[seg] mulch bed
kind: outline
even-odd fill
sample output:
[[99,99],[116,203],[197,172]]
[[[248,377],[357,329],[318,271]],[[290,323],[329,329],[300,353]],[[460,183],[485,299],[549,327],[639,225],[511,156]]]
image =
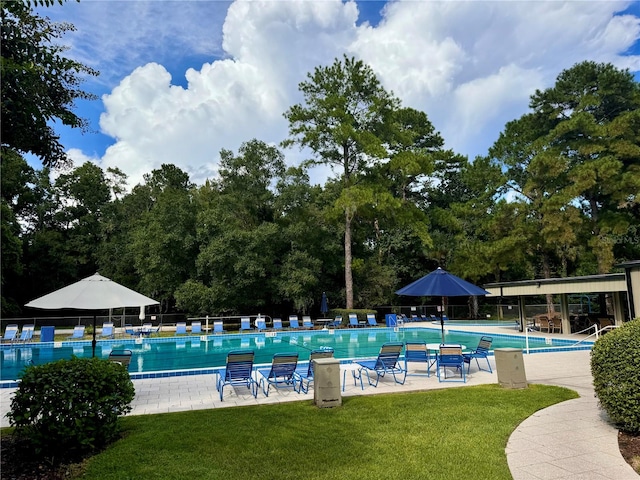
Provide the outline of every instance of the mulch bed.
[[625,459],[634,469],[634,470],[640,474],[640,435],[635,435],[635,436],[619,432],[618,439],[621,454]]
[[83,464],[62,465],[54,466],[46,462],[39,462],[34,460],[33,452],[31,448],[25,445],[25,442],[17,439],[12,434],[3,434],[0,438],[0,480],[69,480],[76,473],[80,472]]

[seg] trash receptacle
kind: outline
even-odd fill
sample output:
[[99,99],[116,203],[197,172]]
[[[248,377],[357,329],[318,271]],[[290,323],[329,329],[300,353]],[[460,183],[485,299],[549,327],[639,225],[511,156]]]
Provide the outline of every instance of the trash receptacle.
[[40,330],[40,341],[43,342],[52,342],[54,341],[55,333],[55,327],[53,326],[43,326]]
[[340,364],[338,359],[334,358],[319,358],[314,360],[314,402],[317,407],[334,407],[342,405],[340,385]]
[[397,314],[386,314],[385,317],[386,326],[389,327],[393,327],[397,326]]
[[527,382],[523,359],[523,353],[521,349],[513,348],[496,348],[494,351],[498,381],[501,386],[508,388],[527,388]]

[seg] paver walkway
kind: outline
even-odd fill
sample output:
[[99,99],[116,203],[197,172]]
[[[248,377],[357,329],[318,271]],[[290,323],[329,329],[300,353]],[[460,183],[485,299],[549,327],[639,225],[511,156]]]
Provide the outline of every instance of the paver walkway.
[[554,405],[537,412],[518,426],[509,439],[506,450],[508,463],[514,480],[537,480],[544,479],[567,480],[638,480],[639,476],[624,459],[620,453],[617,439],[618,431],[609,421],[605,412],[599,408],[594,393],[590,368],[590,351],[524,355],[524,361],[528,382],[535,383],[557,385],[573,389],[580,394],[580,398]]

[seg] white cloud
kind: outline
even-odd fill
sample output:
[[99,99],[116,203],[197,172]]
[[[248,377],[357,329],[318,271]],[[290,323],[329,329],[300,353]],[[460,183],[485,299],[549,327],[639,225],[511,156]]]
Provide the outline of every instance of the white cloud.
[[485,148],[477,154],[485,154],[489,146],[493,144],[501,130],[507,121],[517,118],[523,113],[528,101],[528,95],[544,82],[538,70],[527,70],[515,65],[507,65],[494,74],[472,80],[458,86],[451,96],[450,110],[456,114],[444,117],[441,129],[449,146],[455,146],[457,151],[473,151],[474,145],[484,144]]
[[[165,163],[173,163],[189,172],[197,184],[215,174],[219,151],[224,148],[236,151],[242,142],[255,138],[276,144],[287,136],[287,126],[283,114],[297,94],[297,85],[316,64],[329,62],[343,51],[343,45],[354,35],[357,12],[354,5],[338,2],[237,2],[230,7],[224,27],[224,44],[226,53],[232,57],[203,65],[200,70],[190,69],[186,72],[187,88],[171,85],[171,77],[163,66],[152,63],[138,68],[107,95],[103,97],[105,111],[100,120],[102,131],[118,140],[115,145],[108,148],[103,160],[104,166],[118,166],[127,172],[133,185],[140,181],[143,174]],[[301,156],[292,151],[292,158]]]
[[87,162],[96,163],[94,164],[99,164],[100,159],[94,156],[89,156],[85,154],[81,149],[72,148],[66,152],[68,156],[72,161],[75,166],[81,165]]
[[[143,175],[164,163],[173,163],[189,172],[197,184],[215,173],[220,148],[237,150],[242,142],[255,138],[276,144],[287,136],[287,125],[282,113],[301,99],[297,86],[316,65],[327,65],[344,53],[358,57],[370,64],[382,82],[408,105],[425,111],[444,138],[448,147],[466,155],[484,154],[507,122],[524,114],[534,89],[550,87],[561,70],[583,60],[605,61],[640,71],[640,58],[622,55],[640,38],[640,20],[633,16],[613,16],[630,2],[599,1],[585,2],[475,2],[397,1],[386,5],[381,23],[374,27],[367,24],[357,26],[357,5],[336,0],[314,1],[236,1],[227,8],[220,37],[220,19],[203,17],[205,2],[182,2],[186,12],[178,12],[177,2],[162,10],[166,2],[151,2],[161,13],[158,61],[140,66],[122,80],[104,99],[105,110],[99,123],[104,132],[116,140],[102,158],[103,166],[118,166],[129,175],[132,185],[140,181]],[[156,20],[136,2],[126,2],[121,5],[141,11],[145,19],[132,25],[119,13],[114,35],[99,34],[111,51],[105,59],[107,66],[130,47],[126,62],[136,62],[136,38],[149,48]],[[169,39],[167,25],[181,25],[180,34],[188,35],[181,45],[203,45],[202,52],[211,51],[211,62],[186,70],[186,88],[176,85],[169,72],[176,69],[162,63]],[[286,152],[289,163],[295,163],[309,155],[292,150]],[[315,182],[328,170],[317,169]],[[189,31],[188,18],[197,26]],[[143,30],[137,34],[129,32],[138,28]]]
[[640,20],[632,16],[613,16],[617,12],[622,11],[629,2],[455,2],[397,2],[389,5],[383,22],[376,28],[362,28],[354,48],[377,73],[385,85],[401,98],[406,105],[425,111],[443,136],[448,147],[471,156],[485,154],[488,147],[495,141],[506,122],[519,117],[527,111],[530,95],[538,88],[542,89],[551,86],[560,72],[583,60],[611,62],[622,68],[635,65],[634,70],[640,70],[640,57],[624,57],[620,55],[640,38]]
[[113,0],[83,0],[79,2],[70,1],[60,5],[56,2],[50,7],[38,8],[40,14],[48,16],[55,21],[70,21],[77,30],[64,36],[63,43],[69,46],[74,58],[99,70],[101,74],[97,81],[106,84],[112,84],[139,66],[151,61],[174,64],[184,56],[203,55],[219,57],[222,53],[222,27],[229,1],[195,1]]

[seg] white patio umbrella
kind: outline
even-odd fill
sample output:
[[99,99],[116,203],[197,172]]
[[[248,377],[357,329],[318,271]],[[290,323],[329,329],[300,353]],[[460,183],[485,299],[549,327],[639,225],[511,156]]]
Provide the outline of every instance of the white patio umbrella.
[[69,309],[90,310],[94,311],[93,326],[92,355],[95,356],[96,338],[96,319],[97,311],[115,308],[132,307],[142,307],[160,303],[96,273],[91,276],[31,301],[25,305],[27,307],[52,310],[57,309]]

